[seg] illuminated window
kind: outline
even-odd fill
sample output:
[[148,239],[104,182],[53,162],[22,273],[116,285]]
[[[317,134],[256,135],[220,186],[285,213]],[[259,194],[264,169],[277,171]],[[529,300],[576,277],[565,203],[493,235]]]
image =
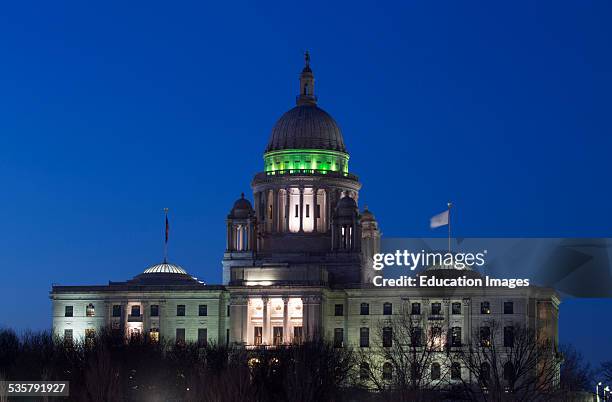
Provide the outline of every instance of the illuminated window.
[[335,304],[335,310],[334,308],[335,316],[343,316],[343,304]]
[[112,316],[115,317],[121,317],[121,305],[113,305],[112,308]]
[[140,317],[140,305],[135,305],[131,306],[131,316],[134,317]]
[[491,345],[491,334],[490,327],[486,326],[480,328],[480,333],[481,345],[487,347]]
[[282,345],[283,341],[283,327],[276,326],[274,327],[273,328],[273,345],[277,346]]
[[432,303],[431,308],[431,314],[434,315],[440,315],[441,313],[441,303],[437,302],[436,303]]
[[513,302],[511,301],[507,301],[505,302],[504,303],[504,314],[514,314],[513,309]]
[[185,328],[176,328],[176,332],[175,341],[180,344],[185,343]]
[[262,328],[261,326],[258,326],[254,327],[254,345],[258,345],[256,346],[262,345],[262,332],[263,334]]
[[365,327],[361,327],[363,328],[360,328],[360,347],[369,347],[369,328]]
[[419,303],[412,303],[411,308],[411,314],[414,315],[420,315],[421,313],[421,304]]
[[159,340],[159,329],[157,328],[151,328],[149,331],[149,338],[151,342],[158,342]]
[[388,302],[385,302],[383,305],[383,315],[392,315],[392,303]]
[[452,314],[455,315],[461,315],[461,303],[459,302],[454,302],[456,303],[452,303]]
[[334,347],[339,348],[343,347],[343,328],[335,328],[334,331]]
[[85,328],[85,335],[86,341],[92,341],[95,337],[95,329],[91,328],[87,328],[86,330]]
[[93,304],[91,303],[86,306],[86,315],[87,317],[91,317],[95,316],[95,308]]
[[295,326],[293,330],[294,335],[293,340],[294,343],[301,343],[303,339],[302,336],[302,326]]
[[451,330],[451,346],[456,347],[462,346],[461,345],[461,327],[452,327]]
[[177,310],[176,315],[179,316],[185,316],[185,309],[186,311],[185,305],[184,305],[180,304],[182,305],[177,305]]
[[481,314],[490,314],[491,312],[490,306],[490,302],[486,301],[482,302],[481,303]]
[[392,328],[390,327],[384,327],[383,330],[382,337],[383,347],[391,347],[392,345]]
[[360,308],[360,315],[369,315],[369,303],[361,303]]
[[73,306],[65,306],[65,317],[73,317]]
[[150,308],[150,316],[153,317],[158,317],[159,315],[159,305],[151,305]]
[[207,344],[207,328],[199,328],[198,331],[198,344],[201,346],[206,346]]
[[199,305],[199,316],[207,316],[207,305]]

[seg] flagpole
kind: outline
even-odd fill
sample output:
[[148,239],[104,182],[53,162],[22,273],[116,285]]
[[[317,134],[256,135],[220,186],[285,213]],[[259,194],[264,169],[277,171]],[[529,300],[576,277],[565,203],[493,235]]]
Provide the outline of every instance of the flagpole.
[[450,202],[447,203],[448,211],[448,250],[450,254],[451,252],[451,211],[452,203]]
[[168,208],[164,208],[163,210],[165,214],[165,232],[164,251],[164,264],[167,263],[168,234]]

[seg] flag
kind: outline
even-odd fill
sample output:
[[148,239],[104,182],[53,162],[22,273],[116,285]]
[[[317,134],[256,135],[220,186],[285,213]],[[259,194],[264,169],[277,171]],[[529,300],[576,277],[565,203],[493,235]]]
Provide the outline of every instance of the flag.
[[449,210],[447,210],[434,216],[430,219],[430,228],[436,228],[442,226],[448,225],[449,223]]
[[168,218],[166,213],[165,222],[165,241],[166,245],[168,243],[169,231],[169,223]]

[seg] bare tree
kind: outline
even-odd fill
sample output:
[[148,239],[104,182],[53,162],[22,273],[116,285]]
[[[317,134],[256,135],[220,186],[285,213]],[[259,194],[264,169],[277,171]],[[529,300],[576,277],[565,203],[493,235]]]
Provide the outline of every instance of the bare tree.
[[359,349],[360,375],[365,386],[372,386],[392,400],[403,401],[429,400],[434,392],[441,389],[446,384],[449,370],[447,329],[442,324],[423,325],[420,316],[411,316],[407,310],[400,313],[378,323],[373,341],[369,348],[363,348]]
[[550,340],[538,338],[534,330],[517,325],[509,325],[503,326],[491,319],[477,329],[461,353],[453,355],[453,359],[467,369],[470,375],[467,379],[462,377],[463,388],[473,400],[496,401],[516,400],[523,401],[551,400],[558,387],[559,367],[560,360],[554,344]]
[[602,362],[600,369],[600,371],[603,377],[606,381],[607,382],[612,382],[612,361],[607,361],[603,363]]
[[590,391],[591,386],[592,371],[589,364],[584,361],[584,357],[572,345],[561,345],[559,349],[563,357],[560,370],[560,390],[573,392],[578,391]]

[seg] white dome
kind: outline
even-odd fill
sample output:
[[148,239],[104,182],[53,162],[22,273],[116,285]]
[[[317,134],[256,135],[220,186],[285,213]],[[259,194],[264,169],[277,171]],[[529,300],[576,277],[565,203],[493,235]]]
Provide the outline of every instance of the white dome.
[[164,263],[153,265],[148,268],[144,271],[145,274],[152,273],[161,273],[184,274],[188,273],[180,266],[169,263],[164,262]]

